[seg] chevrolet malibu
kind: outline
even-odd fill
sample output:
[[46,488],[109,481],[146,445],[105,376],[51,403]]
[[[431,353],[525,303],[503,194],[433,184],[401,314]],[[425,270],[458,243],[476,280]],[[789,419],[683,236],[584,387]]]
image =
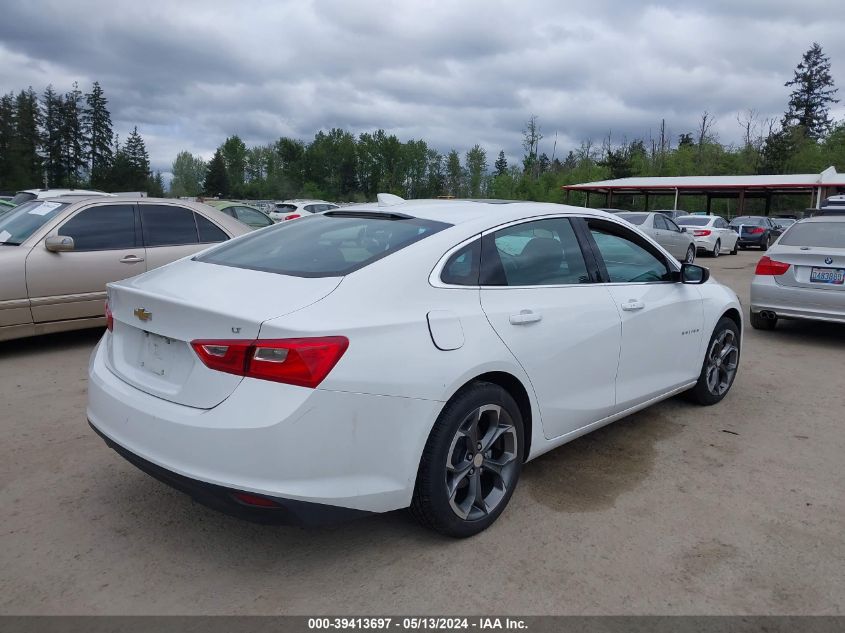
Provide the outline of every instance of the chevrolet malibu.
[[88,420],[109,446],[139,468],[214,508],[257,521],[313,523],[408,507],[424,525],[451,536],[468,537],[490,526],[502,513],[515,490],[524,462],[593,430],[683,391],[698,404],[715,405],[727,395],[738,370],[742,324],[740,304],[732,291],[712,280],[704,267],[681,263],[628,223],[600,211],[549,204],[464,201],[404,201],[394,196],[380,196],[380,203],[327,211],[244,236],[132,279],[109,284],[107,309],[108,329],[91,357]]

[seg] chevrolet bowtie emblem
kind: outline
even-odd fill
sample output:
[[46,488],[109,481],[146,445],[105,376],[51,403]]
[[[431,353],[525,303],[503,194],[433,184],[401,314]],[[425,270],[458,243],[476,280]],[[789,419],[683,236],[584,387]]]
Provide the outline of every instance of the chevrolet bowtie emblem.
[[143,308],[136,308],[133,313],[138,319],[145,322],[151,320],[152,316],[152,313]]

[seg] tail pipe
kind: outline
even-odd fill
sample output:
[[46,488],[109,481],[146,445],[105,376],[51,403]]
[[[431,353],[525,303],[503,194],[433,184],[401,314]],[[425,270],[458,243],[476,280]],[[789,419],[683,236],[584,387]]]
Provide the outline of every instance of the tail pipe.
[[762,318],[766,319],[773,320],[778,318],[776,313],[772,311],[766,310],[764,310],[759,313]]

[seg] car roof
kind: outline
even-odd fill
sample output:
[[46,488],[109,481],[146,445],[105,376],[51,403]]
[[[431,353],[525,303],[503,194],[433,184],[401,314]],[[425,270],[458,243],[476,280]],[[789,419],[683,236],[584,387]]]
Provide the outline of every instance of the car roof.
[[523,201],[479,200],[467,200],[422,199],[409,200],[387,206],[381,206],[377,203],[360,203],[342,207],[328,213],[339,214],[360,211],[388,214],[393,213],[404,214],[417,218],[470,227],[477,227],[483,231],[488,227],[538,216],[558,214],[567,215],[587,215],[619,220],[614,214],[598,209],[550,203]]
[[800,223],[813,222],[845,222],[845,215],[821,215],[799,220]]

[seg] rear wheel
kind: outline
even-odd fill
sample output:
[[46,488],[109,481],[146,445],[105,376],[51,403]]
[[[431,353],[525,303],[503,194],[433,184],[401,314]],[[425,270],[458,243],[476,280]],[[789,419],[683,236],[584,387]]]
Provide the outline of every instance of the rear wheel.
[[686,256],[684,260],[685,263],[693,263],[695,258],[696,252],[696,248],[694,245],[690,245],[687,251]]
[[740,357],[739,345],[740,335],[738,326],[733,320],[723,316],[717,324],[711,337],[698,381],[694,387],[688,392],[688,397],[696,403],[707,406],[715,404],[721,401],[729,391],[736,376]]
[[761,249],[762,251],[766,251],[770,248],[773,241],[771,237],[772,236],[767,236],[764,242],[761,243]]
[[432,430],[422,456],[410,511],[421,524],[448,536],[465,537],[475,535],[490,526],[504,510],[518,482],[523,459],[523,424],[519,409],[512,397],[499,386],[480,381],[461,391],[445,406]]
[[750,322],[753,328],[759,330],[774,330],[777,324],[777,318],[766,318],[762,316],[762,313],[758,312],[751,312],[750,318]]
[[720,253],[721,245],[720,240],[717,240],[717,241],[714,246],[711,256],[715,258],[719,257]]

